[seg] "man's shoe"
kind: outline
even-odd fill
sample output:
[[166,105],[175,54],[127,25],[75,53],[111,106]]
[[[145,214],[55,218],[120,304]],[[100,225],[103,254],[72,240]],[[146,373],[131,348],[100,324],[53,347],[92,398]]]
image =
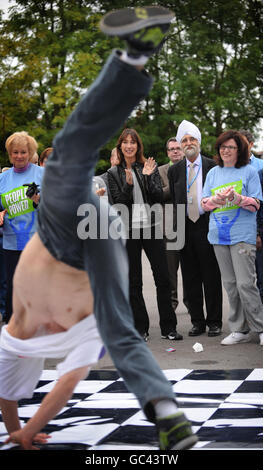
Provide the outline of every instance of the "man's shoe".
[[210,328],[209,326],[208,336],[211,337],[219,336],[221,333],[221,328],[217,326],[211,326]]
[[191,425],[182,412],[178,412],[165,418],[161,418],[157,419],[156,426],[159,440],[160,450],[179,450],[188,449],[195,445],[198,440],[197,436],[192,433]]
[[250,333],[246,333],[234,332],[232,333],[221,341],[221,344],[224,345],[232,345],[247,342],[249,342],[251,339]]
[[198,336],[204,333],[205,333],[206,329],[205,327],[193,326],[191,330],[189,331],[188,335],[191,336]]
[[141,335],[144,341],[147,342],[149,337],[149,333],[146,332]]
[[162,334],[161,337],[162,339],[177,340],[182,340],[183,338],[184,337],[180,334],[175,330],[173,331],[168,334]]
[[111,11],[103,17],[100,23],[100,28],[102,32],[110,36],[116,36],[127,41],[129,48],[128,55],[136,56],[141,55],[150,56],[160,49],[165,39],[165,34],[169,28],[172,18],[173,20],[174,15],[169,9],[157,6],[144,6],[146,7],[126,8],[119,10]]

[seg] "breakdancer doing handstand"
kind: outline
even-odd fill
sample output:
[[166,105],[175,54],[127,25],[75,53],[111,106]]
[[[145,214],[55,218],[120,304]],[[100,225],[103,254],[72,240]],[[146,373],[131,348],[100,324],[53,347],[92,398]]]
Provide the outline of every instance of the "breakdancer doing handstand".
[[[101,223],[99,198],[92,193],[92,180],[99,150],[120,128],[132,111],[149,92],[153,81],[143,68],[150,56],[160,49],[173,16],[165,7],[151,7],[117,10],[104,16],[100,25],[102,31],[106,34],[123,38],[128,46],[126,51],[113,51],[99,75],[55,138],[53,144],[53,151],[46,166],[38,212],[38,230],[24,249],[14,276],[13,314],[8,324],[2,328],[0,358],[0,402],[2,413],[9,435],[8,441],[19,444],[23,449],[35,448],[34,443],[47,443],[48,436],[40,431],[66,404],[78,382],[86,377],[90,366],[102,356],[104,344],[129,391],[135,394],[147,418],[155,424],[161,450],[190,448],[197,440],[184,414],[178,410],[172,387],[160,369],[145,343],[135,329],[129,300],[127,255],[124,240],[113,236],[82,239],[78,236],[77,227],[81,219],[77,208],[88,202],[96,208],[96,222]],[[58,365],[59,379],[51,392],[46,395],[35,415],[21,429],[17,409],[17,400],[31,396],[40,377],[46,357],[64,357]]]

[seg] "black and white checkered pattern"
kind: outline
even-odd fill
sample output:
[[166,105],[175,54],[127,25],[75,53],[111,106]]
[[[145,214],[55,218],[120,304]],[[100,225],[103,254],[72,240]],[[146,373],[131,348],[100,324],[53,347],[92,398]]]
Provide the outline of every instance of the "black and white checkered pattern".
[[[199,370],[180,369],[163,371],[172,385],[180,408],[192,423],[193,429],[200,439],[193,450],[204,449],[263,449],[263,369],[221,370]],[[72,398],[64,409],[43,430],[51,435],[49,444],[63,445],[67,449],[112,450],[158,450],[158,443],[155,432],[155,426],[147,421],[134,395],[128,392],[125,384],[116,371],[93,370],[87,379],[79,383]],[[55,370],[44,370],[32,399],[19,401],[19,415],[22,423],[27,421],[35,412],[44,396],[54,385],[57,376]],[[4,424],[0,420],[0,442],[4,442],[7,436]]]

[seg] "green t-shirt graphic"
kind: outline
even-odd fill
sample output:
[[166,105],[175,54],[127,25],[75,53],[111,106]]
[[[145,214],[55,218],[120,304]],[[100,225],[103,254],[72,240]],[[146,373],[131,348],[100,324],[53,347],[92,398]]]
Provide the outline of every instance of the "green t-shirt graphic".
[[3,208],[7,210],[9,219],[34,211],[33,201],[26,196],[27,187],[23,186],[11,190],[1,195],[1,200]]

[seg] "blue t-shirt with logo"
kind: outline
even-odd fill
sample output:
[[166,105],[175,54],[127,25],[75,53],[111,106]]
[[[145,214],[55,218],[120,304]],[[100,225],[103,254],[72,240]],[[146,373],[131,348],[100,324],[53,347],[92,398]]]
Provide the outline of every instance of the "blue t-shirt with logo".
[[[256,244],[257,225],[256,220],[257,213],[241,208],[233,203],[228,201],[225,205],[212,211],[210,214],[208,239],[211,244],[215,244],[232,245],[240,242],[244,242],[252,244]],[[245,196],[253,197],[262,200],[262,193],[261,186],[257,170],[249,164],[240,168],[230,167],[223,167],[217,166],[213,168],[208,172],[203,190],[203,197],[209,197],[233,185],[236,192]]]
[[30,163],[28,169],[21,173],[16,172],[11,168],[0,175],[0,194],[1,210],[7,209],[7,213],[5,215],[3,229],[3,248],[9,250],[15,250],[22,251],[29,240],[36,230],[36,225],[37,219],[36,215],[37,211],[33,206],[33,202],[26,195],[27,187],[24,187],[23,184],[29,184],[35,182],[40,188],[44,172],[44,168]]

